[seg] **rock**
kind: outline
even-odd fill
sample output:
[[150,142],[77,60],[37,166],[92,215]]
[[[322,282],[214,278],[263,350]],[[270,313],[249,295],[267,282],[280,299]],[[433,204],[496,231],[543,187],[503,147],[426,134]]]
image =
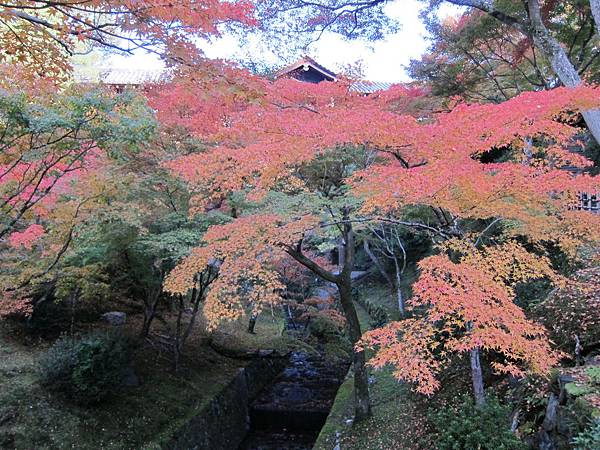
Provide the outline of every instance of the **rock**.
[[362,278],[368,274],[368,272],[366,271],[354,271],[352,272],[351,273],[351,279],[354,281],[358,280]]
[[122,312],[112,311],[114,312],[109,312],[102,314],[101,319],[111,325],[116,326],[125,324],[126,320],[126,313]]
[[14,418],[16,417],[17,413],[16,409],[11,407],[6,407],[4,408],[0,408],[0,426],[10,421]]
[[575,381],[575,379],[572,375],[568,374],[560,374],[558,378],[558,380],[561,386],[563,386],[567,384]]
[[15,436],[13,433],[5,432],[0,431],[0,448],[15,448],[14,444],[15,442]]
[[541,450],[556,450],[556,447],[552,440],[548,434],[545,430],[541,430],[539,433],[538,438],[538,448]]
[[558,399],[552,392],[549,398],[545,416],[542,425],[543,429],[548,432],[556,429],[557,423],[557,417]]
[[570,419],[569,414],[563,407],[559,407],[557,413],[557,432],[565,437],[569,437],[572,433],[572,428],[571,430],[572,425],[569,420]]
[[133,366],[129,366],[125,371],[121,384],[124,386],[129,387],[137,387],[140,385],[140,381],[138,376],[137,375]]
[[260,349],[258,352],[258,356],[261,357],[269,357],[273,355],[274,354],[274,350],[272,349]]
[[320,299],[326,300],[330,298],[332,295],[332,291],[327,288],[321,287],[314,290],[314,296]]

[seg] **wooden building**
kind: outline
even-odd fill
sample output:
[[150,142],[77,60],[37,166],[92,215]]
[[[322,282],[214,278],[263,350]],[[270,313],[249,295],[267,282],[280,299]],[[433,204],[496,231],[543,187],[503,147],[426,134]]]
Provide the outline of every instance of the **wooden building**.
[[[118,92],[128,87],[138,87],[146,83],[158,83],[169,79],[168,72],[156,70],[130,70],[114,68],[101,71],[96,74],[92,77],[84,77],[80,75],[76,77],[78,82],[94,82],[104,84],[112,87]],[[285,77],[296,79],[301,82],[318,83],[323,81],[334,82],[338,81],[338,75],[332,71],[319,64],[312,58],[306,56],[274,73],[274,79]],[[356,92],[367,94],[382,90],[385,90],[392,86],[392,83],[375,82],[367,81],[359,81],[352,84],[351,89]]]

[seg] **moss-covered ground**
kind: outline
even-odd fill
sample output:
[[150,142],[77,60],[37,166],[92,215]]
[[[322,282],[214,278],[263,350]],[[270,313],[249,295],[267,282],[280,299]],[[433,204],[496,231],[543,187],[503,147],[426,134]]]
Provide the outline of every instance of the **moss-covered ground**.
[[[350,376],[342,385],[338,391],[334,405],[315,445],[314,450],[331,450],[338,442],[342,450],[405,450],[427,448],[420,445],[420,437],[423,431],[420,424],[424,424],[423,412],[418,398],[407,386],[400,383],[394,378],[391,368],[372,372],[370,389],[372,408],[372,415],[369,419],[355,424],[351,422],[353,415],[353,381]],[[359,294],[368,300],[383,307],[392,312],[395,305],[395,298],[386,287],[373,283],[364,285],[360,290]],[[367,330],[372,319],[361,305],[357,303],[357,310],[363,331]]]
[[[224,387],[247,361],[225,357],[208,345],[208,338],[200,332],[195,333],[190,340],[182,370],[174,374],[168,355],[147,344],[141,345],[135,354],[135,370],[141,382],[140,386],[123,388],[116,391],[106,403],[93,407],[82,407],[44,389],[38,382],[37,361],[49,342],[26,343],[27,339],[17,337],[19,328],[0,322],[0,448],[35,449],[148,449],[157,448],[177,431],[186,421],[192,417],[217,393]],[[243,339],[246,352],[262,348],[287,348],[291,343],[282,339],[280,320],[266,315],[259,319],[256,329],[257,334],[248,341],[244,323],[234,324],[216,334],[226,333],[228,345],[241,348]],[[133,335],[139,332],[139,319],[134,317],[129,319],[124,331]]]

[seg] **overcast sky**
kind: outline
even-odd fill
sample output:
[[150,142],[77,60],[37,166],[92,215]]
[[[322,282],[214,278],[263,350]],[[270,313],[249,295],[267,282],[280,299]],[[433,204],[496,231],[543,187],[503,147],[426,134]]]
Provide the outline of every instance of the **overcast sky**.
[[[385,6],[387,14],[401,23],[401,31],[375,43],[356,41],[349,42],[332,33],[326,34],[306,52],[324,66],[334,71],[354,63],[361,61],[365,79],[373,81],[383,81],[394,82],[405,81],[409,79],[403,66],[407,65],[411,59],[419,56],[427,50],[426,30],[419,18],[419,11],[424,5],[417,0],[398,0]],[[127,69],[161,69],[161,62],[155,57],[143,53],[132,57],[112,56],[105,66]],[[226,36],[203,47],[207,56],[228,59],[233,59],[241,53],[236,39],[230,36]],[[441,7],[440,16],[459,13],[457,7]],[[281,66],[285,62],[272,59],[268,62],[275,66]]]

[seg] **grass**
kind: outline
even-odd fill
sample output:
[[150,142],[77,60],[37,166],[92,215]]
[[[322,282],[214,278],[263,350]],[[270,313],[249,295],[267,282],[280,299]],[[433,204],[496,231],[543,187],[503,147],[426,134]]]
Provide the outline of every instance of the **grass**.
[[[0,448],[37,449],[157,449],[217,394],[248,361],[225,357],[209,346],[207,337],[200,332],[191,337],[182,370],[177,375],[173,371],[168,356],[148,346],[143,346],[135,353],[135,369],[141,381],[140,387],[124,388],[115,393],[108,402],[94,407],[79,407],[67,399],[48,392],[39,385],[36,371],[38,358],[49,344],[44,343],[28,346],[14,338],[14,330],[0,321]],[[264,315],[256,326],[257,335],[251,337],[245,345],[248,350],[262,348],[283,348],[289,344],[282,339],[280,326]],[[228,334],[232,345],[248,336],[242,323],[234,323],[216,334]],[[133,335],[139,331],[139,319],[130,317],[125,331]]]
[[255,334],[249,334],[246,330],[248,324],[244,321],[238,321],[224,324],[212,335],[212,342],[215,348],[226,349],[233,354],[238,354],[242,356],[253,354],[260,349],[267,350],[273,350],[276,354],[284,355],[296,349],[301,348],[310,352],[314,350],[302,342],[290,336],[284,334],[285,326],[285,322],[283,318],[280,314],[271,314],[265,313],[260,315],[255,326]]

